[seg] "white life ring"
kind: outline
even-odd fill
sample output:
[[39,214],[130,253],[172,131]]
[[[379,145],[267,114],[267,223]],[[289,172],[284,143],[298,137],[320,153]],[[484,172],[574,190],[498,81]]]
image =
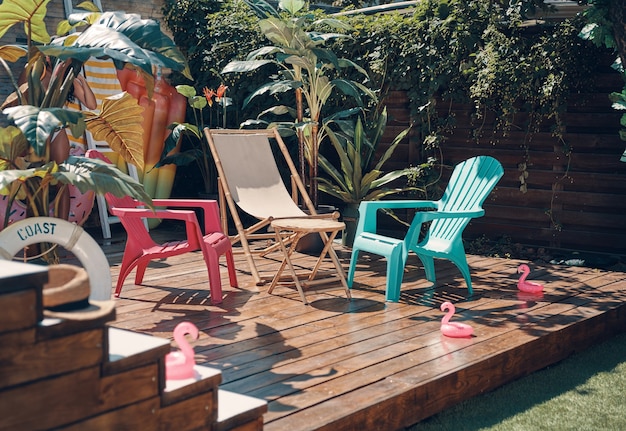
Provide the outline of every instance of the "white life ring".
[[112,281],[108,262],[104,253],[96,241],[78,225],[59,218],[47,217],[32,217],[13,223],[0,232],[0,259],[10,260],[21,250],[27,246],[43,242],[48,242],[60,245],[74,254],[88,273],[91,291],[90,299],[97,300],[111,300]]

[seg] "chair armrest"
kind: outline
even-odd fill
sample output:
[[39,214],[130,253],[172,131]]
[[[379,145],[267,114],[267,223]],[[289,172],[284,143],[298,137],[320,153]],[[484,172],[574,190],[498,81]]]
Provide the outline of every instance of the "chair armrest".
[[474,218],[483,216],[485,212],[482,208],[472,210],[448,212],[450,211],[427,211],[417,212],[414,217],[405,237],[405,244],[417,244],[423,224],[427,222],[439,219],[449,219],[470,218]]
[[173,198],[163,199],[153,198],[152,201],[156,206],[177,207],[200,208],[209,208],[217,204],[217,200],[199,199],[187,199]]
[[163,219],[180,220],[188,222],[193,222],[197,223],[197,219],[194,211],[190,210],[156,210],[154,211],[149,209],[135,208],[123,208],[115,207],[111,208],[111,212],[115,215],[121,218],[123,217],[130,218],[154,218]]
[[360,203],[359,210],[363,209],[369,211],[375,211],[381,209],[393,209],[412,208],[416,209],[423,208],[437,208],[439,204],[439,201],[423,200],[384,200],[380,201],[364,201]]
[[204,219],[204,234],[207,234],[211,232],[222,232],[222,230],[219,213],[219,207],[216,200],[200,199],[152,199],[152,202],[155,207],[164,207],[187,208],[201,209],[203,211]]
[[356,232],[356,236],[363,232],[376,233],[377,229],[376,211],[383,209],[438,209],[439,201],[419,200],[386,200],[382,201],[364,201],[359,204],[359,219]]

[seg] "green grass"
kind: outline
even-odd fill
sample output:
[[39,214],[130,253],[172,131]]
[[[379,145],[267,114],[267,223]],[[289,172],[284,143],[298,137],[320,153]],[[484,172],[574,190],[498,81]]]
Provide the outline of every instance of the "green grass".
[[493,430],[520,431],[547,430],[626,431],[626,334],[621,334],[591,348],[570,357],[561,362],[497,389],[459,404],[407,429],[411,431],[428,431]]

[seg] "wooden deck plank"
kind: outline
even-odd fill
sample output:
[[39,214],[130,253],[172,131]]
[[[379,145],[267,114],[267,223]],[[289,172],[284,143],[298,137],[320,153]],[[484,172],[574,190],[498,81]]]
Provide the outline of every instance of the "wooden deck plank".
[[[406,267],[400,303],[385,303],[385,260],[363,254],[358,265],[351,301],[346,300],[342,290],[306,293],[311,305],[303,305],[296,290],[279,285],[272,296],[266,293],[266,286],[255,286],[242,254],[235,255],[240,287],[230,288],[225,264],[220,265],[225,300],[217,306],[210,303],[206,268],[200,253],[191,253],[150,264],[142,286],[133,285],[134,272],[127,279],[116,307],[117,319],[110,325],[171,339],[174,327],[182,320],[192,321],[200,330],[200,338],[193,342],[197,363],[222,370],[222,389],[268,400],[268,411],[264,416],[265,430],[306,430],[401,429],[458,402],[549,365],[626,328],[626,274],[579,267],[532,265],[532,279],[545,283],[543,296],[521,295],[516,288],[519,260],[468,256],[475,292],[471,297],[457,268],[449,262],[437,261],[437,285],[427,281],[418,258],[410,256]],[[452,300],[458,309],[454,319],[472,324],[476,334],[470,339],[448,339],[439,332],[440,303]],[[271,276],[280,263],[280,254],[258,259],[261,275]],[[293,260],[303,270],[313,266],[315,257],[298,253]],[[109,254],[114,285],[121,258],[118,250]],[[346,270],[351,253],[337,245],[338,254]]]

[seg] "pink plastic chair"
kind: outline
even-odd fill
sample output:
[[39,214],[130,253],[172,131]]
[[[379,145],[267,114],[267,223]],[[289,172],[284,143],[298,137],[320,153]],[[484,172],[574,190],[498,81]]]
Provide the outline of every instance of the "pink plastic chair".
[[[204,211],[204,232],[200,228],[194,209],[158,209],[154,211],[142,208],[143,204],[128,197],[119,198],[107,192],[105,196],[111,213],[117,216],[124,227],[128,236],[114,296],[119,297],[125,279],[136,266],[135,284],[141,284],[148,264],[152,260],[161,259],[194,251],[201,250],[207,265],[212,304],[222,303],[222,293],[219,263],[219,257],[225,254],[228,270],[231,287],[238,287],[231,244],[228,236],[224,235],[221,229],[218,204],[215,200],[171,199],[153,199],[154,207],[198,208]],[[185,221],[187,240],[158,244],[152,238],[144,223],[142,218],[154,218]],[[87,157],[110,162],[104,155],[96,150],[90,150],[86,153]]]

